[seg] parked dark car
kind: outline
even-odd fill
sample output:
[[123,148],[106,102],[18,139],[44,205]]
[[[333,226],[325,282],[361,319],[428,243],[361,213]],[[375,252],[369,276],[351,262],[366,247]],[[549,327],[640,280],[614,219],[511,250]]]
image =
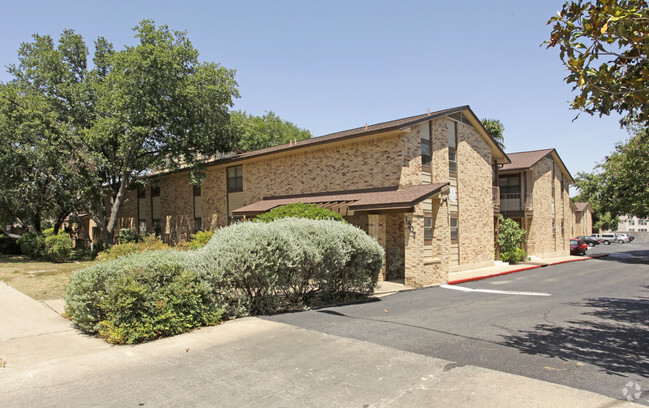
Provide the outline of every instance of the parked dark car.
[[579,236],[574,239],[581,240],[583,240],[589,247],[593,247],[600,244],[600,242],[598,239],[588,236]]
[[583,240],[577,239],[571,239],[570,242],[570,255],[585,255],[587,250],[588,246]]

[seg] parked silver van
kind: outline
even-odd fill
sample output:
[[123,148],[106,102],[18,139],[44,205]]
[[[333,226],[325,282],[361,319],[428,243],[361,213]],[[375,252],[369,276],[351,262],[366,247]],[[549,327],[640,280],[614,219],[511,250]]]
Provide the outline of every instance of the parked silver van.
[[599,240],[599,242],[604,244],[606,245],[610,245],[610,243],[613,243],[618,241],[617,237],[615,233],[605,233],[601,234],[591,234],[591,237],[595,239]]

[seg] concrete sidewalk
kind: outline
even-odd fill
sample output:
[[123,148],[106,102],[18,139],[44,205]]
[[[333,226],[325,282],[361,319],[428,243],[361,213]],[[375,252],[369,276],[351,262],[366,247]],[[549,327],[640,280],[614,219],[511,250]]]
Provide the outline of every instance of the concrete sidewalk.
[[114,406],[284,407],[289,406],[332,407],[405,407],[439,405],[470,407],[611,407],[636,405],[589,392],[519,376],[472,366],[459,366],[452,362],[397,350],[365,342],[334,336],[255,318],[246,318],[137,346],[111,346],[101,340],[81,334],[67,321],[45,306],[0,282],[0,356],[6,364],[0,371],[0,385],[3,407]]

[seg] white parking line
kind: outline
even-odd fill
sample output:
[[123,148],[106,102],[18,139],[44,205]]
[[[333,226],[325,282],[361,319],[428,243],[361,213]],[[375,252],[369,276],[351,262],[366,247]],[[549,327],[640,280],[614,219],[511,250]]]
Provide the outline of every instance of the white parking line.
[[512,291],[506,291],[486,289],[474,289],[460,286],[456,285],[450,285],[444,284],[439,287],[447,289],[460,290],[458,291],[471,292],[489,293],[498,294],[517,295],[536,296],[552,296],[548,293],[536,292]]

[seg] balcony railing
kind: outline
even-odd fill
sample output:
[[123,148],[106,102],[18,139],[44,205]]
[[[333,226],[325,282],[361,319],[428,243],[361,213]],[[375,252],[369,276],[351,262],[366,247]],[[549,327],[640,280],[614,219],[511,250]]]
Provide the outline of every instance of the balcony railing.
[[533,198],[532,193],[523,194],[519,193],[511,193],[507,194],[500,194],[500,212],[513,211],[521,211],[525,210],[530,211],[533,209]]

